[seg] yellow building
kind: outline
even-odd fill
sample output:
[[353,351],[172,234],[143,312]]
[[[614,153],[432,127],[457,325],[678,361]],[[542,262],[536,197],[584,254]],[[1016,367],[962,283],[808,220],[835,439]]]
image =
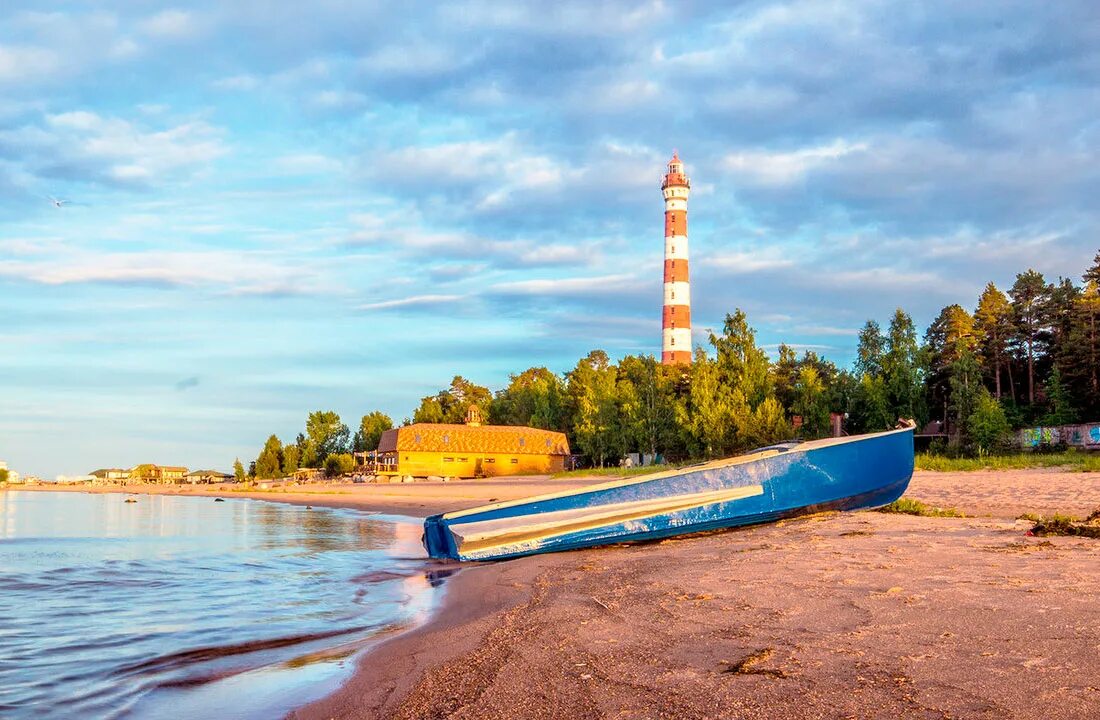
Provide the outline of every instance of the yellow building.
[[569,451],[568,442],[563,433],[522,426],[481,426],[476,412],[472,410],[466,425],[418,423],[385,431],[381,436],[375,459],[377,473],[418,477],[436,476],[469,478],[523,474],[543,474],[563,471]]

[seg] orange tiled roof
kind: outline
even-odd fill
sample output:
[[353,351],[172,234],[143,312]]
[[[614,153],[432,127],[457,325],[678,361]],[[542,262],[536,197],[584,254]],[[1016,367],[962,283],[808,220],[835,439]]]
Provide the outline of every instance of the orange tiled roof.
[[563,433],[522,426],[472,426],[457,424],[438,424],[419,423],[383,432],[377,452],[408,451],[529,454],[569,455],[569,449],[566,437]]

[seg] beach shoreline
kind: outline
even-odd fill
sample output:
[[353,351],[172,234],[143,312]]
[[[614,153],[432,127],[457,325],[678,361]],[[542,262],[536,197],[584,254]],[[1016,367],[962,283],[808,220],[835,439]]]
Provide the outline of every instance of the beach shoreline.
[[355,674],[335,694],[290,713],[292,720],[343,718],[496,717],[784,718],[881,717],[1083,717],[1100,705],[1100,543],[1083,538],[1027,538],[1029,523],[1015,518],[1026,512],[1085,514],[1100,503],[1100,474],[1012,470],[998,473],[916,473],[907,496],[972,515],[966,518],[914,517],[873,512],[829,513],[772,524],[638,545],[592,549],[469,566],[450,579],[437,611],[423,625],[382,642],[359,659]]
[[[443,717],[769,717],[888,717],[1081,717],[1100,708],[1100,542],[1084,538],[1027,538],[1022,513],[1085,515],[1100,504],[1100,474],[1021,470],[1001,472],[916,472],[906,497],[965,512],[966,518],[914,517],[873,512],[827,513],[777,523],[649,543],[529,557],[507,562],[464,566],[445,581],[445,593],[426,622],[372,646],[356,660],[356,670],[339,691],[289,713],[293,720]],[[416,516],[565,488],[536,479],[372,486],[313,486],[247,493],[191,488],[172,494],[237,497]],[[131,488],[72,488],[76,491],[133,492]],[[575,488],[604,479],[570,477]],[[455,571],[454,564],[438,564],[440,576]]]

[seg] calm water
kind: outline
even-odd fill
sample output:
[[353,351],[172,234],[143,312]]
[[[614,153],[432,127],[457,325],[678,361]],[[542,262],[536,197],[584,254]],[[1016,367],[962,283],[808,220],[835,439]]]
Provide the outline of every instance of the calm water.
[[351,655],[385,632],[422,618],[436,599],[419,544],[420,524],[352,511],[316,509],[245,500],[137,495],[137,503],[126,504],[124,495],[0,491],[0,718],[275,718],[334,689],[352,671]]

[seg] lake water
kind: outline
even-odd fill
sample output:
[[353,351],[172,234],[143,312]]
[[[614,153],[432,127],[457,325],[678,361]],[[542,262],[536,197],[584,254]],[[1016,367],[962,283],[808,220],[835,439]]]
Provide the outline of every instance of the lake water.
[[0,491],[0,718],[273,718],[331,692],[353,671],[353,655],[384,635],[422,619],[437,599],[437,578],[429,572],[419,541],[421,524],[396,517],[237,499],[141,495],[128,505],[123,494]]

